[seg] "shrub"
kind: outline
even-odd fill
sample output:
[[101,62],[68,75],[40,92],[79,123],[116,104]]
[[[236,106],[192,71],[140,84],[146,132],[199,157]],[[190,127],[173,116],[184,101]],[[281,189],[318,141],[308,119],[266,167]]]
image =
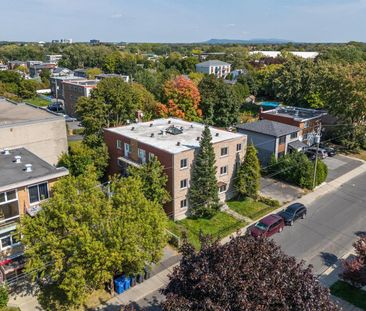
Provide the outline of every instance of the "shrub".
[[0,308],[3,308],[7,306],[9,300],[8,289],[3,285],[1,285],[0,288]]
[[258,201],[267,205],[271,207],[277,208],[281,206],[280,202],[277,200],[261,196],[259,196],[258,199]]

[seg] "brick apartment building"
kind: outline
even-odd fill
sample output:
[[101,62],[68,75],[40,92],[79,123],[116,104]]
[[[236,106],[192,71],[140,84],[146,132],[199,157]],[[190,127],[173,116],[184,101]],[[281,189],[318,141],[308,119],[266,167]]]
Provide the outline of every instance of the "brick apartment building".
[[299,140],[311,146],[314,142],[315,135],[319,133],[322,117],[327,114],[325,111],[288,106],[279,106],[277,108],[265,111],[261,110],[259,118],[262,120],[268,120],[290,125],[295,126],[300,128],[299,136]]
[[63,92],[65,112],[70,116],[75,117],[76,115],[76,105],[77,101],[81,96],[88,97],[90,96],[91,92],[97,85],[99,81],[97,80],[80,80],[74,81],[70,80],[62,81],[63,85]]
[[[120,127],[104,129],[104,139],[107,144],[110,158],[109,167],[109,174],[125,174],[129,165],[138,166],[148,161],[155,155],[165,168],[168,179],[167,188],[173,200],[165,206],[166,214],[175,220],[185,218],[190,204],[187,197],[195,154],[199,146],[199,142],[204,126],[198,123],[189,122],[174,118],[167,118],[141,123],[132,124]],[[224,201],[234,196],[235,192],[233,181],[238,163],[243,160],[246,151],[247,139],[246,135],[231,132],[211,127],[212,141],[216,156],[217,176],[220,200]]]
[[26,214],[33,216],[39,211],[41,204],[50,197],[52,187],[57,180],[62,177],[68,175],[68,170],[64,168],[56,168],[43,160],[25,148],[18,148],[16,149],[6,149],[0,152],[0,254],[0,283],[5,280],[13,282],[21,271],[24,265],[23,249],[19,237],[16,233],[16,227],[19,222],[20,218]]

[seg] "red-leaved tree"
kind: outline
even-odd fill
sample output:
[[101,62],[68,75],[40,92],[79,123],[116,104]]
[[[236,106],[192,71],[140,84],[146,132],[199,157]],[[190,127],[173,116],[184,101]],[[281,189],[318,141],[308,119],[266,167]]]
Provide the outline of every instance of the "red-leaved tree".
[[170,278],[170,282],[163,292],[166,296],[166,300],[162,306],[164,311],[189,311],[201,310],[220,311],[255,310],[262,311],[269,310],[273,311],[298,310],[319,310],[326,311],[340,310],[330,299],[329,290],[321,286],[313,274],[310,266],[305,267],[303,262],[297,262],[295,258],[285,255],[281,250],[272,240],[262,239],[257,239],[248,236],[235,238],[225,245],[221,245],[217,242],[211,243],[208,238],[202,239],[202,248],[197,253],[192,246],[185,243],[181,249],[183,256],[180,266],[176,267]]
[[366,236],[363,236],[353,244],[356,253],[355,257],[349,260],[343,260],[343,268],[344,270],[341,276],[344,280],[351,282],[351,284],[357,287],[361,287],[366,285]]
[[199,104],[201,99],[199,91],[196,85],[189,79],[183,76],[179,76],[174,79],[166,81],[163,90],[164,104],[159,105],[158,111],[162,117],[172,116],[176,117],[183,118],[189,121],[197,121],[201,119],[202,113],[201,109],[199,108]]

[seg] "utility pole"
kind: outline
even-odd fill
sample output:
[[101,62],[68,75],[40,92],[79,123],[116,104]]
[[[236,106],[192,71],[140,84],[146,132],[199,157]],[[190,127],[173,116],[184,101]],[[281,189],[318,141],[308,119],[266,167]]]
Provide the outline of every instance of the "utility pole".
[[321,125],[320,123],[319,131],[315,136],[315,141],[317,145],[315,159],[314,175],[313,178],[313,189],[315,188],[316,184],[317,165],[318,159],[319,146],[321,137]]

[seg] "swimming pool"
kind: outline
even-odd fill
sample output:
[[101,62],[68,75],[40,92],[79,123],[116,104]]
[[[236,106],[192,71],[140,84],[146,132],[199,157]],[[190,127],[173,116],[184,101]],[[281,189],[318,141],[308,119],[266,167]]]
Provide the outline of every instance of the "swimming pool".
[[260,102],[260,105],[265,108],[275,108],[279,106],[280,104],[280,102],[274,101],[262,101],[264,102]]

